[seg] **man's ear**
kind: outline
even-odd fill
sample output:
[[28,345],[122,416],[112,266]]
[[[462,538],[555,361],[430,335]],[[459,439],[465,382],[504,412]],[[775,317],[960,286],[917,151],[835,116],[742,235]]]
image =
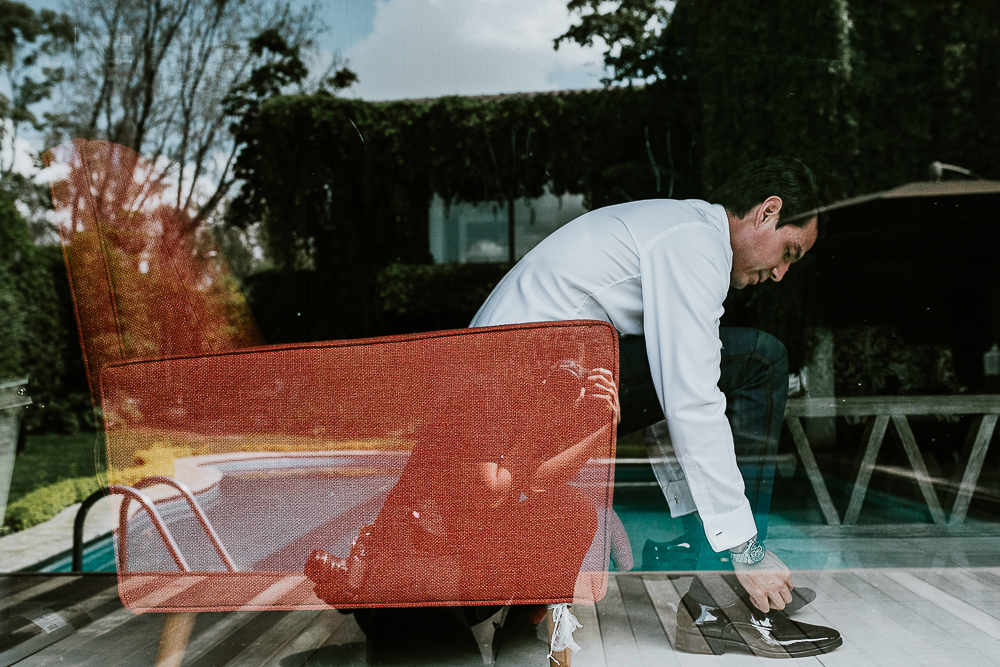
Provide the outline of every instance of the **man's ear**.
[[783,203],[780,197],[776,196],[770,196],[762,202],[762,204],[758,207],[755,221],[755,226],[761,227],[766,226],[773,221],[773,226],[777,226],[780,211]]

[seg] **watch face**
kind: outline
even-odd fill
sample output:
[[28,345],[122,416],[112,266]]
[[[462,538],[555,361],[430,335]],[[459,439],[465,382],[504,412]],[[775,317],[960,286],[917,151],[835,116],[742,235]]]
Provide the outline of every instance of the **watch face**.
[[762,542],[758,542],[756,538],[752,538],[742,552],[738,553],[732,554],[732,561],[745,564],[757,564],[762,560],[765,554],[766,550]]

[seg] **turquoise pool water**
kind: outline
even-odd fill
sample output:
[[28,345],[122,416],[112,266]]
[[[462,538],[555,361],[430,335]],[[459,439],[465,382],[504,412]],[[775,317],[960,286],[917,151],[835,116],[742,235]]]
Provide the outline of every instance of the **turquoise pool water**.
[[[92,541],[85,546],[83,552],[83,572],[116,572],[112,535],[109,534]],[[54,558],[44,562],[40,567],[32,568],[33,571],[59,573],[72,571],[72,554],[70,550]]]
[[[770,526],[786,538],[781,541],[772,541],[777,552],[791,569],[825,569],[835,567],[896,567],[919,566],[912,552],[897,555],[878,549],[874,540],[866,553],[854,549],[835,552],[827,542],[811,540],[804,535],[799,539],[794,539],[798,527],[821,525],[823,521],[818,505],[806,479],[778,477],[775,483]],[[671,518],[665,501],[648,464],[627,464],[617,466],[614,507],[627,531],[635,560],[635,569],[659,569],[643,561],[643,549],[647,540],[667,542],[683,535],[682,521]],[[925,505],[871,490],[867,496],[860,523],[926,524],[931,521]],[[115,572],[113,540],[109,535],[90,542],[84,549],[84,572]],[[67,551],[33,569],[44,572],[71,572],[71,553]],[[720,559],[702,558],[697,566],[702,569],[728,569],[728,563]],[[837,496],[846,496],[846,485],[833,479],[826,479],[837,503]]]

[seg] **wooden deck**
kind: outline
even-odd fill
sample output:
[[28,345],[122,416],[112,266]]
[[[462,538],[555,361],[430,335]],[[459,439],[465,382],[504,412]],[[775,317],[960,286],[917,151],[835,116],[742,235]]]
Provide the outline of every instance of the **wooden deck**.
[[[819,598],[795,616],[800,620],[837,627],[844,635],[845,645],[831,654],[800,659],[796,665],[1000,665],[1000,567],[976,568],[955,567],[914,569],[847,569],[795,572],[796,585],[814,587]],[[243,612],[199,614],[183,665],[202,667],[265,665],[291,667],[349,665],[484,665],[489,651],[480,649],[469,633],[445,632],[439,637],[394,637],[369,644],[352,618],[331,610],[316,612]],[[584,626],[575,636],[584,649],[572,657],[574,667],[601,667],[764,664],[769,661],[747,655],[704,656],[676,653],[673,648],[675,607],[690,582],[689,573],[631,573],[612,575],[607,596],[594,607],[576,606],[574,611]],[[91,616],[92,623],[16,664],[26,667],[46,665],[84,665],[98,667],[153,665],[164,615],[156,614],[135,615],[121,607],[113,575],[14,575],[0,576],[3,608],[28,604],[60,608],[68,605]],[[511,613],[497,641],[497,666],[545,665],[546,646],[523,617]],[[483,625],[477,627],[484,642],[491,640]]]

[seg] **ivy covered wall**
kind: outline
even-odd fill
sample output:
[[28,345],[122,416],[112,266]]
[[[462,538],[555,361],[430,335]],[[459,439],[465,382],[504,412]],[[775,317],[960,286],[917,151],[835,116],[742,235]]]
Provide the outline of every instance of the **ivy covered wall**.
[[[278,269],[248,281],[253,309],[283,322],[308,317],[297,335],[316,339],[373,335],[402,327],[387,321],[377,277],[390,264],[430,264],[427,220],[433,193],[449,201],[492,202],[505,209],[511,199],[540,196],[546,187],[555,194],[582,193],[590,207],[655,196],[689,197],[701,194],[688,111],[680,87],[666,86],[484,98],[458,98],[376,104],[324,95],[279,97],[270,101],[240,130],[244,145],[236,170],[244,185],[228,212],[228,223],[239,226],[261,221]],[[280,285],[297,285],[295,313],[278,298]],[[301,303],[307,303],[309,316],[302,316]]]

